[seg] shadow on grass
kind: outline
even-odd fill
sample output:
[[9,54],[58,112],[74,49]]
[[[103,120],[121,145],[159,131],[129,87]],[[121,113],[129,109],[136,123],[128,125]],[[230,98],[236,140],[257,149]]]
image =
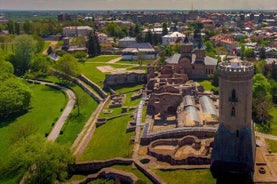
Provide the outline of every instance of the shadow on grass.
[[27,109],[29,110],[23,110],[19,112],[11,114],[6,117],[0,117],[0,128],[2,128],[9,125],[9,124],[14,122],[17,118],[27,113],[28,113],[28,111],[32,108]]

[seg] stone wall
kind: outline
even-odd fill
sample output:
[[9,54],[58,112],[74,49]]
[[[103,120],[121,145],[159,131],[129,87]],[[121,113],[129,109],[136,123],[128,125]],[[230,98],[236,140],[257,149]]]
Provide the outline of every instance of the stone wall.
[[74,172],[75,170],[74,174],[87,174],[99,171],[100,170],[103,168],[108,167],[115,165],[130,165],[134,162],[133,161],[132,159],[120,158],[116,158],[112,159],[103,161],[85,162],[82,162],[76,163]]
[[145,73],[122,73],[118,74],[106,74],[105,80],[104,83],[104,88],[107,89],[108,89],[113,86],[129,84],[146,84],[147,78]]
[[53,75],[57,76],[58,78],[62,78],[72,82],[78,85],[79,86],[85,91],[95,100],[99,103],[103,100],[100,96],[87,87],[80,79],[73,77],[61,72],[56,70],[53,70],[51,71]]
[[80,79],[90,86],[99,93],[102,98],[106,98],[108,96],[106,92],[96,84],[89,79],[85,76],[83,75],[78,76],[79,80]]
[[[142,137],[141,136],[141,140],[140,144],[144,146],[147,145],[148,145],[153,141],[160,139],[180,138],[181,138],[188,135],[193,135],[201,139],[204,138],[211,138],[215,136],[216,128],[203,128],[199,127],[191,128],[182,128],[176,129],[173,131],[165,131],[154,133],[147,133],[147,131],[148,131],[146,127],[144,127],[143,133],[144,133]],[[148,125],[144,125],[146,126]]]
[[[147,150],[147,154],[152,156],[156,158],[160,161],[169,163],[173,165],[182,165],[186,164],[193,165],[206,165],[210,164],[210,156],[204,154],[209,152],[208,151],[204,150],[203,150],[200,155],[189,154],[185,156],[187,157],[181,158],[176,158],[175,155],[177,149],[185,145],[191,145],[194,149],[199,150],[201,147],[201,142],[197,137],[193,136],[186,136],[180,139],[164,139],[153,141],[149,146]],[[176,146],[175,150],[171,153],[166,154],[161,151],[155,150],[156,145],[157,146],[161,146],[162,145],[168,146],[166,145]],[[205,149],[209,149],[209,146],[205,146]]]

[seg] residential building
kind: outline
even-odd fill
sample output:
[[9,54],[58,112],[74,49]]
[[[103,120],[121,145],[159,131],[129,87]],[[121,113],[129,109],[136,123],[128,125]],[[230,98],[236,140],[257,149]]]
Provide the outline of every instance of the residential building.
[[91,27],[87,26],[71,26],[67,27],[64,27],[63,30],[63,37],[69,37],[84,36],[89,36],[93,30]]
[[185,35],[179,32],[175,32],[171,33],[162,37],[162,44],[165,45],[169,44],[182,43],[184,41]]

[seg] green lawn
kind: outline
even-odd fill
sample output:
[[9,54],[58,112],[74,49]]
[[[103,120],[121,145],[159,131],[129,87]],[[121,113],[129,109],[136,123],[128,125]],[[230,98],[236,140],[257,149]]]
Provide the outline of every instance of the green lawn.
[[268,145],[272,152],[277,153],[277,141],[266,139],[265,138],[267,145],[268,143]]
[[271,121],[271,129],[270,133],[277,136],[277,105],[273,106],[270,110],[270,115],[274,116],[273,117],[273,119]]
[[74,109],[71,113],[62,130],[63,130],[63,134],[58,137],[57,142],[63,144],[67,144],[70,146],[72,145],[77,136],[81,131],[84,125],[94,111],[97,107],[98,103],[94,100],[85,92],[78,86],[77,87],[76,85],[71,88],[75,91],[74,92],[81,95],[83,99],[82,98],[82,103],[80,103],[80,113],[78,116],[78,109],[76,105]]
[[101,64],[91,63],[81,63],[79,64],[80,72],[83,74],[91,80],[97,84],[102,88],[103,88],[104,84],[105,74],[101,72],[101,71],[96,68],[97,66],[101,66],[106,64],[105,63]]
[[[39,133],[43,135],[50,132],[52,128],[52,124],[57,120],[61,113],[61,109],[65,106],[67,99],[64,94],[60,91],[53,88],[41,85],[28,84],[32,92],[31,105],[31,109],[25,114],[8,123],[2,121],[0,124],[0,159],[2,163],[9,157],[10,151],[9,147],[10,147],[12,143],[11,140],[15,138],[17,132],[17,127],[30,127],[32,133]],[[0,183],[4,183],[6,184],[11,183],[15,183],[16,178],[9,180],[0,180]]]
[[153,170],[157,175],[161,177],[161,178],[165,183],[172,184],[215,184],[216,182],[216,181],[212,176],[209,169],[205,169],[201,170],[181,170],[169,171]]
[[[50,41],[45,41],[43,50],[41,51],[43,52],[48,49],[51,43]],[[53,49],[53,48],[52,47],[52,49]]]
[[126,128],[127,124],[131,119],[129,116],[122,116],[124,117],[117,118],[109,121],[104,125],[101,126],[97,128],[91,140],[80,159],[80,161],[98,160],[102,160],[109,159],[116,157],[123,157],[127,158],[131,156],[133,146],[130,142],[130,138],[135,134],[133,132],[129,133],[125,133]]
[[211,91],[209,90],[213,89],[214,86],[213,86],[209,80],[201,80],[203,81],[198,81],[198,82],[202,87],[203,85],[204,90],[206,90]]
[[[271,121],[270,127],[271,127],[270,131],[268,132],[264,132],[266,133],[267,133],[277,136],[277,107],[275,104],[270,110],[269,112],[270,114],[273,118]],[[256,129],[261,132],[263,132],[265,131],[261,125],[257,123],[256,124]]]
[[108,61],[121,57],[118,55],[101,55],[99,56],[87,59],[86,62],[108,62]]
[[[130,138],[135,134],[133,132],[129,133],[125,133],[128,121],[133,119],[129,116],[123,116],[106,122],[106,124],[99,127],[96,130],[93,137],[81,158],[80,159],[81,161],[94,160],[100,160],[109,159],[115,157],[130,157],[132,150],[133,146],[130,142]],[[131,102],[130,98],[133,93],[132,91],[140,89],[143,85],[136,85],[138,86],[133,86],[116,89],[114,90],[118,93],[126,93],[127,98],[123,105],[126,106],[130,106],[139,105],[140,99],[135,100]],[[107,114],[101,113],[100,117],[110,117],[121,114],[121,107],[117,108],[109,108],[114,112],[111,114]],[[129,111],[130,113],[134,111]]]
[[106,66],[108,65],[113,67],[114,68],[128,68],[131,66],[127,65],[115,64],[97,63],[87,62],[89,63],[79,63],[79,65],[80,73],[83,74],[91,80],[97,84],[102,88],[103,88],[104,84],[105,77],[105,73],[104,73],[97,69],[98,66]]

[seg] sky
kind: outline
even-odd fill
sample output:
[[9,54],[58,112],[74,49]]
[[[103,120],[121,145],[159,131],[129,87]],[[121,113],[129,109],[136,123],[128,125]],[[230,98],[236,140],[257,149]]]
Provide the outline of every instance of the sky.
[[277,10],[277,0],[0,0],[0,9],[19,10],[140,10],[144,9],[151,10],[155,9],[178,10],[186,10],[197,9],[199,10],[204,9],[209,9],[213,10],[218,9],[226,9],[265,10]]

